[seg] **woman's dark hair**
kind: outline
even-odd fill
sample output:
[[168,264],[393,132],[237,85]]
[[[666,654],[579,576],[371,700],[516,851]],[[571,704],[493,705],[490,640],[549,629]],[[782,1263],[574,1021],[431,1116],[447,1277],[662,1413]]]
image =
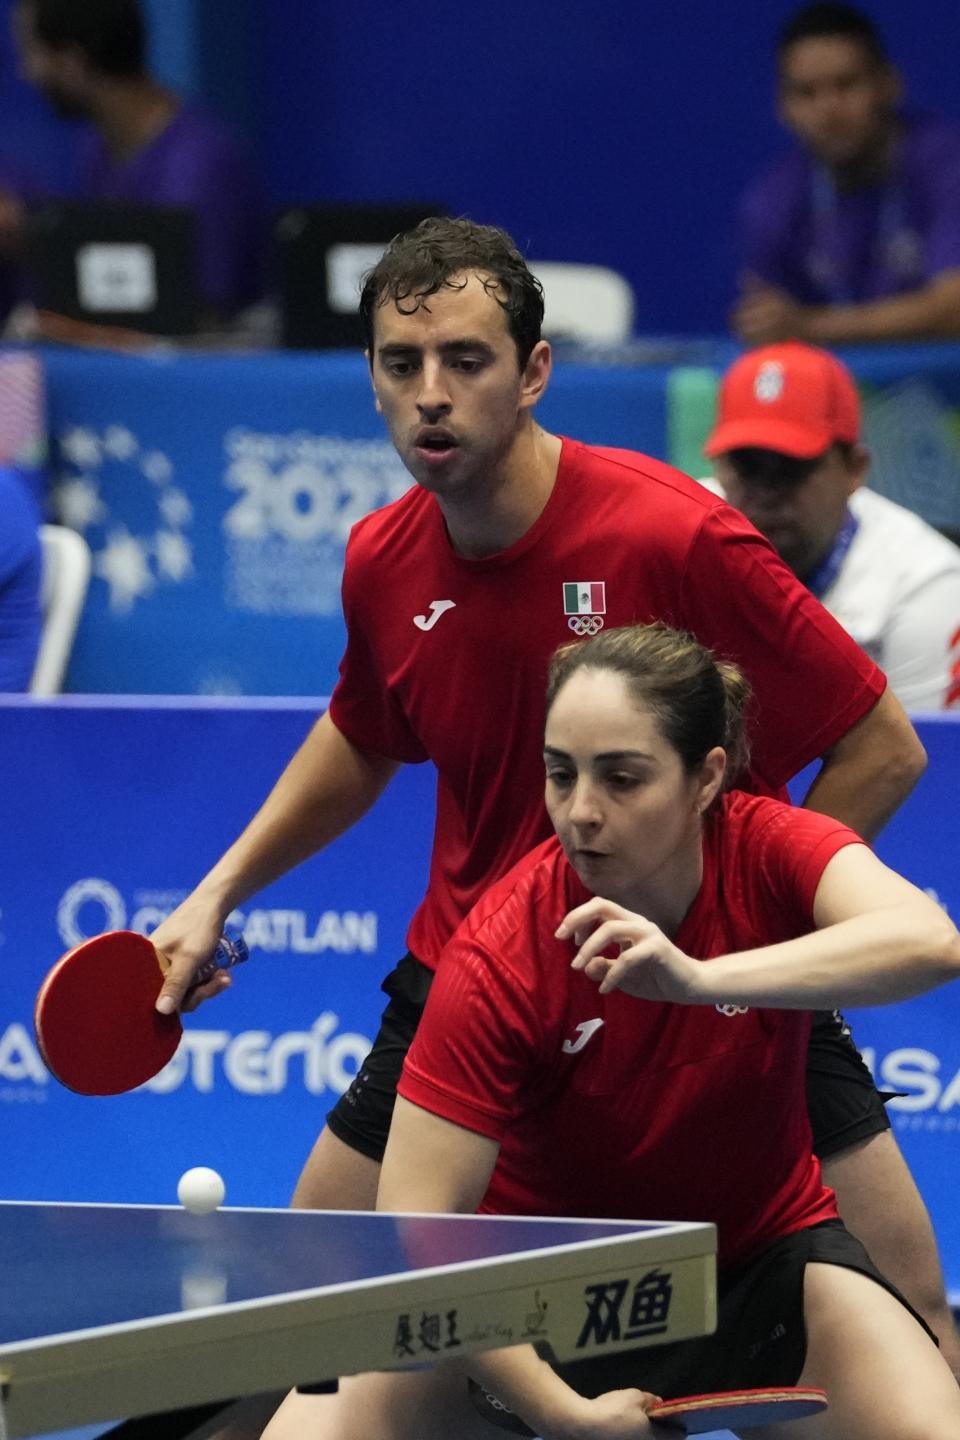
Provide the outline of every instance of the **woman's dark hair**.
[[750,760],[745,730],[745,712],[751,693],[748,681],[736,665],[719,660],[691,635],[660,623],[607,629],[586,640],[565,645],[554,654],[548,675],[547,711],[574,672],[584,669],[612,671],[623,676],[635,701],[654,715],[663,735],[679,755],[687,774],[697,770],[710,750],[719,745],[728,753],[724,787],[729,788]]

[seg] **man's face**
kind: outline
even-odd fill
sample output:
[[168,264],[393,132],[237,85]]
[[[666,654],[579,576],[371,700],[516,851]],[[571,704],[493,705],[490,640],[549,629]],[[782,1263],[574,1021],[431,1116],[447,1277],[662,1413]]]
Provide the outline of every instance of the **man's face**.
[[778,475],[772,451],[770,466],[764,469],[762,478],[736,464],[736,453],[715,457],[715,473],[729,502],[744,513],[754,526],[767,537],[792,571],[802,580],[809,577],[830,551],[843,522],[849,497],[864,479],[868,463],[867,451],[858,445],[849,456],[834,446],[813,463],[804,479],[791,478],[789,471],[797,466],[784,457],[784,473]]
[[899,95],[899,80],[891,67],[877,62],[856,39],[837,36],[802,39],[790,46],[781,57],[779,91],[780,113],[784,122],[819,161],[831,169],[868,165],[880,157],[889,134]]
[[444,287],[407,315],[390,299],[374,313],[374,346],[370,361],[377,407],[384,416],[395,448],[417,483],[442,497],[457,498],[495,484],[527,411],[536,403],[549,369],[549,348],[540,341],[521,372],[516,347],[508,328],[505,311],[475,272],[452,279],[459,288]]
[[20,73],[27,82],[41,93],[57,115],[64,119],[88,119],[91,112],[85,99],[82,78],[83,65],[81,57],[75,51],[54,49],[43,43],[36,35],[34,19],[34,8],[29,0],[17,0],[12,13],[12,23],[14,42],[19,58]]

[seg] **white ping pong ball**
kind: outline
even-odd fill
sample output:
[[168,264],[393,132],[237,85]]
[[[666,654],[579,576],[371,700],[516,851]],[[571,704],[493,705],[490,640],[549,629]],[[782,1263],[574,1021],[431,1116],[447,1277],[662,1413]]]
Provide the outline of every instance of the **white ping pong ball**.
[[225,1197],[225,1184],[220,1175],[211,1168],[201,1166],[189,1169],[181,1176],[177,1188],[178,1200],[189,1213],[201,1215],[211,1213],[221,1205]]

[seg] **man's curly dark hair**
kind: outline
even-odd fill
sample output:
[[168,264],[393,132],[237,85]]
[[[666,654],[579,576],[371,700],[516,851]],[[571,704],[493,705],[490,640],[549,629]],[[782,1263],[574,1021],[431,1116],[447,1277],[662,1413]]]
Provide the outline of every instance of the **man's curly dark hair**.
[[532,350],[540,338],[544,312],[543,289],[509,235],[498,227],[479,225],[467,219],[439,217],[427,218],[413,229],[395,236],[377,264],[365,277],[359,307],[364,327],[368,352],[373,355],[375,310],[392,301],[402,313],[415,313],[443,288],[460,289],[466,284],[465,272],[481,274],[488,290],[505,311],[508,328],[516,346],[520,369],[524,368]]

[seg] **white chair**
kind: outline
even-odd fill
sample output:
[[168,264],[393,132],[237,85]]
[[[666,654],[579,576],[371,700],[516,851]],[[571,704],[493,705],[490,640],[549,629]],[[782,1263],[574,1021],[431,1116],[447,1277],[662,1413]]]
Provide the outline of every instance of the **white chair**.
[[91,570],[91,554],[88,544],[79,533],[62,525],[42,524],[40,529],[43,557],[43,576],[41,596],[43,623],[40,645],[30,687],[30,694],[41,696],[60,694],[88,587]]
[[624,276],[609,268],[588,264],[553,262],[531,263],[530,268],[543,285],[545,304],[544,334],[548,338],[560,338],[593,343],[619,343],[631,338],[635,309],[635,297],[631,286]]

